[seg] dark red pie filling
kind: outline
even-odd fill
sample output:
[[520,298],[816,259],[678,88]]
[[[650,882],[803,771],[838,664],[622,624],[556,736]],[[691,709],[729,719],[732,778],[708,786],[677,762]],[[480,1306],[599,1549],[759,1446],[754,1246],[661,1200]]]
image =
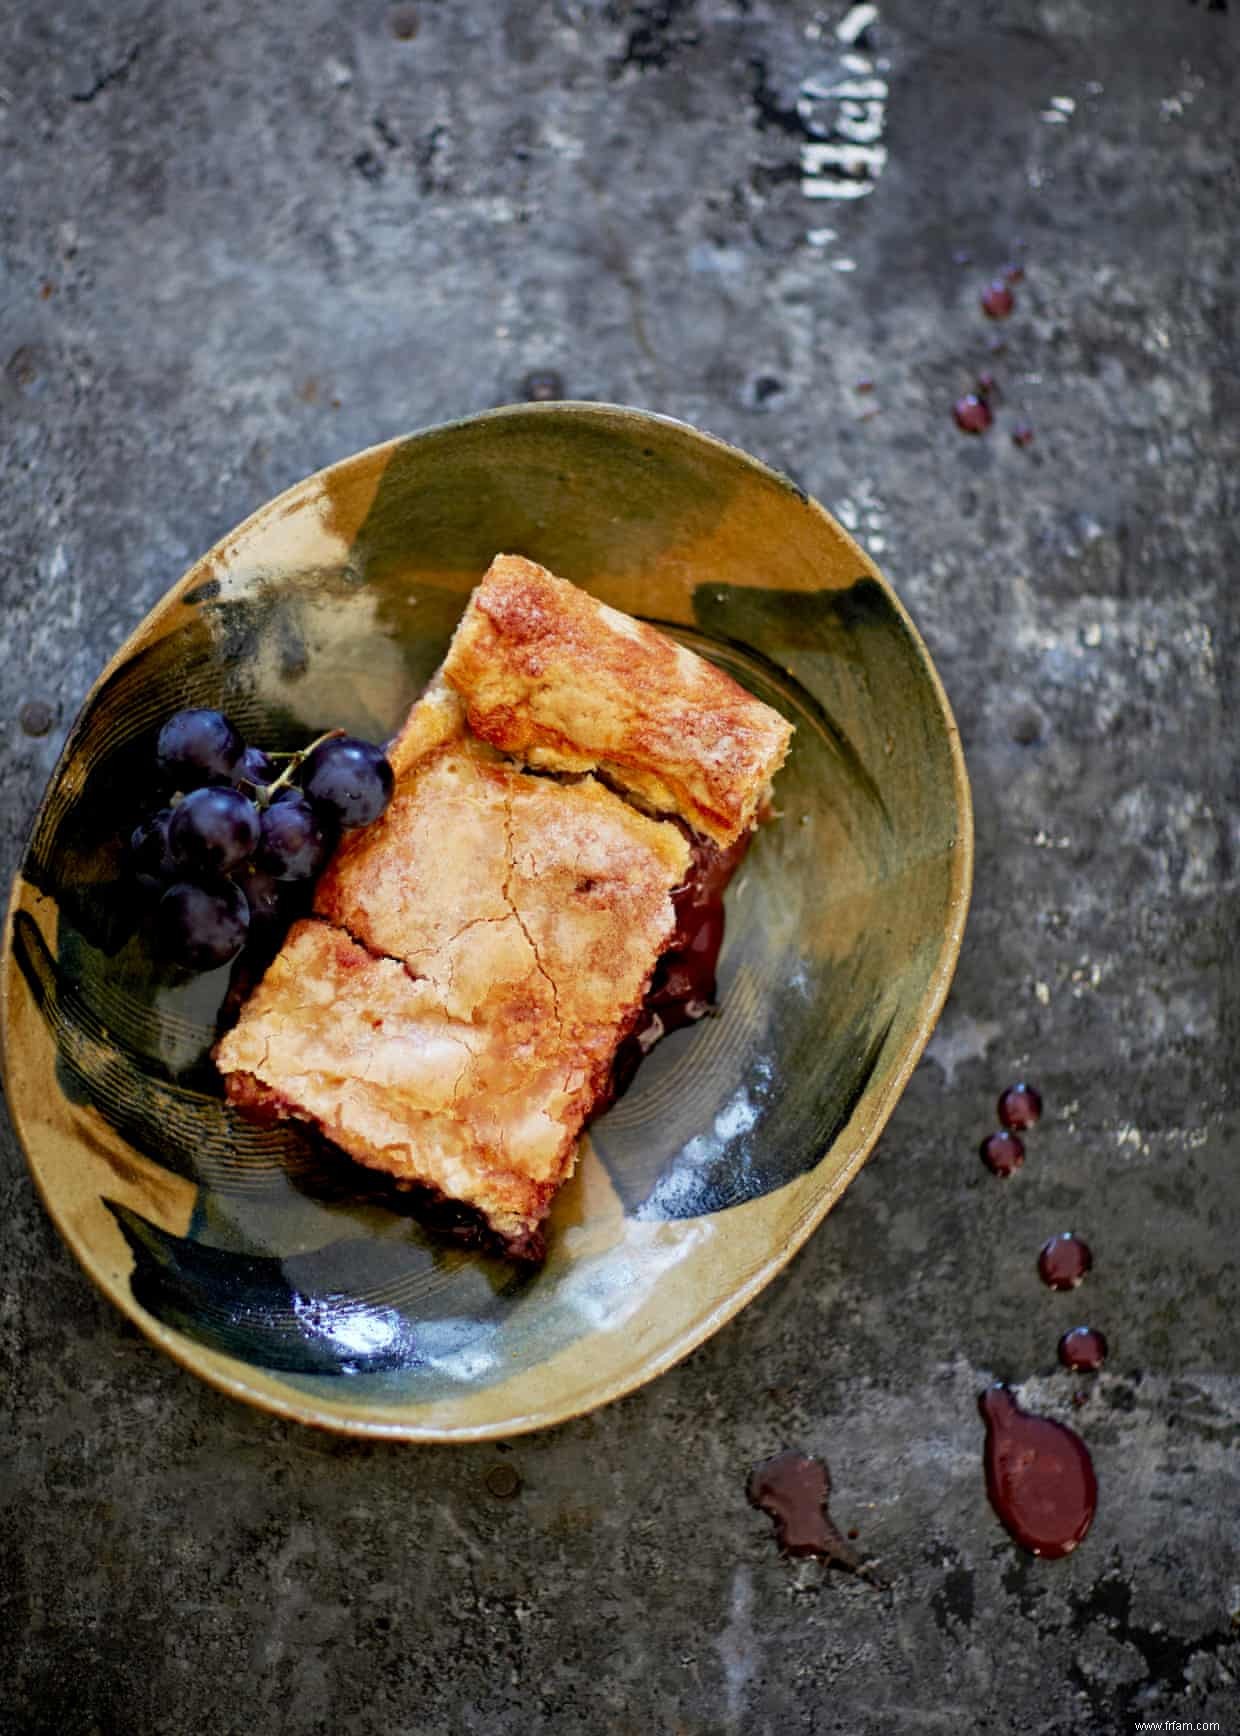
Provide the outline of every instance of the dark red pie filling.
[[717,965],[725,928],[724,892],[748,849],[753,833],[746,831],[732,846],[719,846],[682,826],[693,852],[685,882],[672,894],[677,922],[668,946],[658,962],[634,1024],[617,1049],[609,1079],[591,1113],[593,1118],[601,1114],[628,1089],[642,1060],[665,1035],[712,1014],[716,1007]]

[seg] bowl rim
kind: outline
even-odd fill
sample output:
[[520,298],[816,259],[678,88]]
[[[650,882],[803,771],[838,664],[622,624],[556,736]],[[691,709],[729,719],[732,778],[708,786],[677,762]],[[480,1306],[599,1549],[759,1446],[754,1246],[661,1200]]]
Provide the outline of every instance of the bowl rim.
[[[682,1360],[736,1316],[803,1247],[870,1156],[921,1057],[940,1017],[958,963],[971,899],[974,862],[974,820],[971,790],[959,730],[942,679],[909,611],[877,564],[824,506],[783,472],[725,439],[665,413],[601,401],[566,399],[499,405],[377,442],[334,461],[290,485],[222,534],[142,616],[94,680],[78,708],[27,831],[7,903],[0,956],[0,1078],[12,1126],[39,1195],[56,1229],[92,1282],[150,1340],[182,1367],[222,1392],[277,1417],[356,1438],[442,1444],[500,1440],[561,1425],[636,1392]],[[50,1195],[31,1158],[10,1081],[9,978],[14,967],[11,946],[28,848],[63,769],[78,723],[105,683],[129,660],[133,638],[151,616],[175,606],[236,543],[271,515],[286,515],[302,496],[313,497],[326,477],[417,442],[492,421],[566,414],[605,425],[657,422],[742,464],[766,481],[794,492],[850,549],[869,578],[876,580],[908,635],[937,702],[946,730],[959,828],[951,852],[948,920],[926,993],[902,1055],[872,1109],[851,1160],[787,1237],[742,1285],[663,1350],[583,1399],[571,1397],[502,1421],[456,1427],[368,1417],[363,1404],[351,1414],[341,1405],[323,1404],[290,1388],[272,1392],[233,1372],[241,1365],[169,1328],[141,1309],[126,1282],[113,1279]]]

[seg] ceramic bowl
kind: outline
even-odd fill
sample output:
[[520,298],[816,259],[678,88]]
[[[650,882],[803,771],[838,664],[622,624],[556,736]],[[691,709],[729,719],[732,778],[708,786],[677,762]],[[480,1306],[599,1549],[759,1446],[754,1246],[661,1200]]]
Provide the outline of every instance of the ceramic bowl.
[[[587,403],[508,407],[371,448],[296,485],[222,540],[159,603],[100,677],[75,723],[36,820],[8,913],[3,988],[6,1083],[13,1118],[50,1215],[94,1281],[156,1343],[220,1389],[284,1415],[357,1434],[445,1440],[503,1436],[554,1423],[628,1392],[676,1362],[754,1297],[815,1229],[869,1154],[934,1026],[958,955],[969,897],[972,839],[968,786],[957,731],[928,653],[889,584],[846,532],[787,478],[688,425],[628,409]],[[252,741],[288,749],[333,724],[378,741],[391,734],[441,657],[470,589],[498,550],[527,555],[711,657],[797,725],[776,806],[729,891],[719,1017],[667,1038],[584,1143],[577,1173],[555,1204],[547,1263],[533,1272],[436,1240],[380,1188],[295,1128],[255,1129],[225,1105],[208,1053],[230,970],[177,983],[144,950],[120,865],[121,840],[135,821],[159,721],[184,704],[221,706]]]

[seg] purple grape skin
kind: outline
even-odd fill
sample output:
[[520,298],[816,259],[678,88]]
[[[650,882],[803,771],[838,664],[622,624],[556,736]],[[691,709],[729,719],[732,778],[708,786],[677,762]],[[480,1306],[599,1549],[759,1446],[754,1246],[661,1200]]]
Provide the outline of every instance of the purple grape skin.
[[193,790],[175,809],[169,827],[170,843],[178,864],[196,873],[228,873],[253,854],[260,835],[259,814],[253,803],[235,788],[214,786]]
[[248,867],[238,875],[236,883],[240,888],[248,904],[252,928],[273,924],[283,915],[281,897],[284,889],[280,881],[272,874],[260,868]]
[[243,750],[234,772],[233,781],[238,784],[245,782],[259,788],[265,787],[273,781],[277,774],[274,763],[262,749],[248,744]]
[[391,766],[379,748],[356,738],[338,737],[321,744],[308,758],[302,772],[302,787],[313,803],[324,810],[344,828],[355,828],[371,823],[383,813],[391,798],[394,782]]
[[165,807],[137,826],[131,836],[128,855],[128,866],[141,883],[153,885],[167,882],[176,877],[177,865],[169,842],[169,826],[174,810]]
[[261,834],[256,857],[258,866],[277,879],[291,881],[307,879],[316,875],[325,863],[334,843],[334,828],[320,814],[300,790],[287,790],[281,792],[260,818]]
[[162,949],[172,961],[196,972],[212,969],[230,961],[243,948],[250,925],[250,907],[241,889],[227,880],[206,887],[182,881],[172,884],[163,895],[157,909],[157,923]]
[[179,711],[166,720],[157,737],[156,755],[159,768],[175,787],[186,790],[213,782],[230,782],[244,750],[242,738],[226,717],[217,710],[198,708]]

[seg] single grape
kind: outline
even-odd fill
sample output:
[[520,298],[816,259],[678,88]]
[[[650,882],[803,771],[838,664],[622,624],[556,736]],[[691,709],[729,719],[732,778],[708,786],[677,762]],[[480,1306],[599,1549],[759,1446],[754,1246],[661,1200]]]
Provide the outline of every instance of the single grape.
[[261,832],[256,859],[259,867],[274,877],[286,881],[303,880],[316,875],[325,863],[334,843],[334,826],[322,816],[303,792],[295,789],[283,790],[262,814],[260,824]]
[[156,750],[159,767],[178,789],[191,789],[207,783],[231,781],[244,747],[241,736],[220,711],[209,709],[188,709],[176,713],[165,722],[159,733]]
[[208,787],[191,791],[175,809],[169,827],[170,845],[179,864],[195,873],[227,873],[253,854],[260,835],[259,811],[239,790],[226,787]]
[[274,763],[262,749],[248,744],[243,750],[235,768],[233,781],[238,784],[244,782],[257,787],[264,787],[272,782],[277,775]]
[[302,772],[302,787],[313,803],[347,829],[371,823],[384,812],[391,797],[394,781],[391,767],[380,748],[355,738],[337,737],[324,742],[308,758]]
[[209,970],[230,961],[243,947],[250,924],[250,908],[241,888],[225,880],[206,887],[182,881],[169,886],[157,908],[157,924],[161,945],[171,960],[195,971]]
[[154,883],[171,881],[176,876],[177,866],[169,842],[169,826],[174,810],[165,807],[137,826],[131,835],[128,857],[129,867],[140,881]]

